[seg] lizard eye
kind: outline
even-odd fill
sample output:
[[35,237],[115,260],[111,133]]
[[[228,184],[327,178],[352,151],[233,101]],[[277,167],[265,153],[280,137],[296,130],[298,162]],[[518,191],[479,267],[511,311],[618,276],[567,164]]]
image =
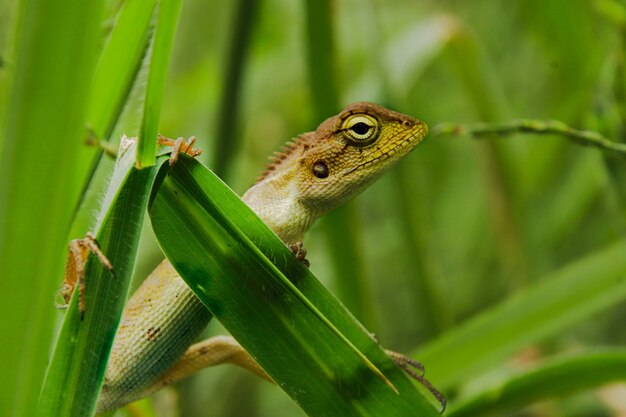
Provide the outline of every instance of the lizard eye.
[[360,145],[368,144],[375,140],[378,134],[378,123],[372,116],[362,115],[354,115],[346,120],[343,125],[343,130],[347,133],[347,138]]

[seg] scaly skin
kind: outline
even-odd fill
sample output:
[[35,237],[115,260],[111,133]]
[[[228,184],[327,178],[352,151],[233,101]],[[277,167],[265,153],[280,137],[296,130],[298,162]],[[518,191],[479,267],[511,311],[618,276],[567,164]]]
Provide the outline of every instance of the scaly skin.
[[[315,131],[303,134],[288,144],[284,152],[275,154],[274,160],[253,186],[244,194],[243,199],[270,228],[287,244],[297,244],[315,220],[359,193],[422,141],[428,130],[424,122],[370,103],[361,102],[350,105],[339,114],[324,121]],[[265,374],[232,338],[221,336],[191,346],[208,324],[212,316],[165,259],[155,270],[129,300],[116,335],[97,408],[98,413],[119,407],[149,394],[202,368],[225,362],[233,362],[267,378]]]

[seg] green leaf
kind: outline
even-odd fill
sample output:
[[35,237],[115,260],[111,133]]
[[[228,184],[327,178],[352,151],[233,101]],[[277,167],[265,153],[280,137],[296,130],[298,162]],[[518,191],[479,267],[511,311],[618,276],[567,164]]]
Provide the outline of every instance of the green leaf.
[[[0,137],[0,275],[0,288],[3,298],[0,308],[0,333],[3,339],[0,349],[3,365],[0,379],[0,416],[33,416],[45,370],[55,324],[54,294],[60,283],[67,240],[67,230],[80,190],[80,179],[89,166],[84,159],[92,152],[83,146],[85,132],[84,118],[98,51],[98,37],[103,1],[70,0],[61,2],[23,0],[19,2],[18,23],[9,26],[4,14],[12,9],[11,4],[2,3],[2,39],[0,47],[7,64],[2,69],[0,93],[2,103]],[[16,27],[10,56],[4,55],[7,46],[5,40],[7,26]]]
[[[85,318],[81,320],[78,307],[78,297],[79,291],[75,291],[65,316],[41,394],[39,406],[40,416],[88,416],[93,414],[113,339],[123,310],[132,273],[144,215],[151,187],[158,171],[156,167],[140,170],[134,168],[134,145],[122,153],[117,164],[94,231],[100,248],[114,267],[114,274],[104,267],[94,255],[89,256],[85,269],[86,290],[85,299]],[[167,157],[161,157],[160,162],[166,161]]]
[[163,96],[172,46],[181,7],[181,0],[160,0],[157,11],[157,20],[153,42],[149,51],[149,74],[144,104],[143,119],[137,147],[137,167],[148,167],[154,165],[156,150],[158,130]]
[[[151,200],[150,212],[153,228],[167,257],[206,306],[280,386],[310,415],[375,416],[438,415],[437,411],[393,363],[364,329],[291,253],[275,234],[229,189],[213,174],[194,160],[182,157]],[[395,393],[355,352],[352,345],[384,373],[400,394]]]
[[[100,56],[93,79],[86,121],[92,141],[100,143],[102,147],[116,152],[119,136],[113,138],[116,131],[129,135],[137,135],[139,122],[128,123],[122,115],[130,113],[135,120],[138,115],[135,111],[135,101],[142,101],[145,94],[145,82],[142,78],[146,73],[142,64],[151,38],[150,21],[154,13],[155,0],[140,1],[134,0],[126,0],[117,7],[114,22]],[[82,195],[76,210],[69,236],[73,238],[84,235],[92,220],[94,209],[100,205],[95,197],[105,192],[108,178],[113,170],[113,164],[106,160],[102,160],[103,153],[100,149],[92,160],[91,171],[87,178],[81,177],[84,182]]]
[[571,264],[552,274],[525,291],[520,291],[503,302],[444,334],[416,352],[415,356],[428,365],[428,374],[435,385],[442,389],[458,384],[477,373],[497,366],[501,361],[521,348],[556,334],[566,329],[597,312],[612,306],[626,298],[626,280],[623,273],[626,268],[626,242],[621,241]]
[[149,28],[156,0],[129,0],[124,2],[116,18],[115,24],[108,38],[97,67],[92,84],[93,88],[87,118],[89,126],[98,139],[108,140],[123,109],[141,65],[142,59],[149,44],[150,35]]
[[487,412],[501,412],[525,406],[542,399],[570,394],[585,389],[592,389],[611,382],[623,381],[626,370],[626,351],[622,349],[612,351],[581,354],[576,356],[548,361],[529,371],[514,376],[457,403],[450,411],[448,417],[477,416]]

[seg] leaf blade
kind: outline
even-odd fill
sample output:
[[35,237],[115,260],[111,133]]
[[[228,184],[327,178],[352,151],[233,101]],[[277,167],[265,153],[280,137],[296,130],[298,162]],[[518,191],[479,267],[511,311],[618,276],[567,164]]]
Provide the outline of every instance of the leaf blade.
[[148,82],[145,99],[142,124],[137,146],[137,166],[141,168],[154,165],[157,145],[156,140],[165,85],[174,36],[180,13],[182,0],[160,0],[158,5],[156,26],[152,46],[149,51],[150,57]]
[[450,387],[473,374],[497,365],[500,361],[524,346],[534,343],[573,325],[583,319],[626,298],[626,280],[622,275],[626,265],[626,242],[619,241],[611,245],[566,266],[525,291],[521,291],[490,309],[454,328],[416,351],[416,356],[428,364],[429,375],[435,383],[442,387]]
[[598,352],[588,352],[571,357],[549,360],[533,369],[513,376],[501,382],[457,403],[454,408],[450,410],[449,417],[475,416],[479,413],[510,410],[525,406],[542,399],[570,394],[586,389],[591,389],[611,382],[622,381],[626,370],[626,352],[622,349],[615,349],[610,351]]
[[63,271],[63,256],[72,209],[80,191],[80,184],[76,181],[87,168],[83,158],[91,152],[82,146],[84,135],[84,114],[97,57],[98,26],[104,1],[85,2],[72,0],[58,4],[36,0],[24,0],[19,3],[19,20],[15,26],[11,56],[5,56],[7,64],[2,67],[0,149],[0,267],[0,288],[7,296],[0,309],[5,320],[0,322],[0,334],[10,339],[0,347],[0,353],[6,366],[0,376],[0,415],[31,416],[34,412],[49,353],[48,346],[52,339],[55,319],[53,297]]
[[[385,410],[386,415],[401,415],[418,410],[427,415],[438,415],[436,411],[359,325],[293,256],[281,241],[216,177],[195,161],[183,157],[170,173],[151,203],[150,214],[155,232],[168,258],[202,301],[289,395],[310,415],[340,414],[348,416],[375,415]],[[386,374],[400,392],[398,396],[366,368],[349,347],[338,339],[331,329],[313,316],[309,307],[300,301],[295,293],[273,278],[276,267],[349,339]],[[231,231],[218,220],[226,215],[258,248],[262,256],[249,250],[241,237],[230,237]],[[273,267],[266,257],[270,257],[277,263]],[[206,253],[207,257],[199,257],[197,253]]]
[[[81,321],[78,305],[78,291],[75,291],[65,316],[46,376],[39,403],[40,415],[61,416],[85,416],[92,415],[103,378],[108,357],[122,312],[130,282],[144,214],[152,184],[159,171],[157,167],[141,170],[134,169],[134,153],[132,149],[125,152],[117,165],[104,201],[95,231],[100,248],[112,264],[115,272],[114,277],[94,256],[90,256],[85,266],[85,318]],[[167,162],[167,157],[161,157],[161,163]]]

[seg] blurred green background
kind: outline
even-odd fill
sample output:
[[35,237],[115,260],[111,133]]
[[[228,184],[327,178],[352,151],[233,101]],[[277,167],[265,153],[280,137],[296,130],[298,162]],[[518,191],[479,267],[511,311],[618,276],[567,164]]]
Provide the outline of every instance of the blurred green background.
[[[626,2],[616,0],[430,1],[339,0],[330,2],[330,21],[315,20],[315,2],[284,0],[213,2],[185,0],[173,49],[161,115],[160,132],[171,137],[195,135],[205,154],[199,158],[215,169],[237,193],[243,193],[265,166],[266,157],[294,135],[314,129],[325,118],[353,101],[373,101],[424,120],[431,128],[442,122],[497,122],[517,118],[558,119],[575,128],[595,130],[616,141],[626,141]],[[566,267],[573,274],[583,270],[577,262],[623,242],[626,216],[626,158],[579,146],[558,136],[519,135],[481,139],[431,135],[390,173],[356,199],[346,210],[314,226],[305,241],[312,269],[378,337],[385,348],[416,355],[431,370],[420,348],[441,339],[471,318],[536,285]],[[438,383],[436,365],[431,382],[442,389],[451,403],[555,356],[590,352],[600,348],[618,348],[626,342],[626,305],[622,288],[611,300],[607,299],[539,337],[519,335],[529,329],[507,328],[505,318],[502,338],[519,337],[519,343],[500,357],[493,356],[459,381]],[[279,389],[231,367],[220,367],[205,372],[157,396],[154,407],[172,413],[156,415],[257,417],[304,415]],[[529,416],[617,416],[626,413],[626,384],[585,388],[579,392],[518,406],[492,415]],[[0,2],[0,48],[3,82],[11,68],[8,50],[18,5]],[[146,226],[135,276],[144,278],[162,258]],[[614,264],[598,261],[605,268],[615,267],[616,281],[626,279],[621,245]],[[101,33],[104,40],[120,2],[108,1]],[[486,351],[499,342],[476,335],[475,349]],[[576,313],[577,303],[554,307]],[[594,271],[584,270],[584,280],[594,281]],[[123,132],[119,126],[110,140],[117,141]],[[342,266],[354,275],[344,280]],[[210,333],[223,331],[213,322]],[[454,361],[453,357],[439,357],[439,362]],[[12,222],[28,221],[14,214]],[[337,260],[337,250],[349,251]]]

